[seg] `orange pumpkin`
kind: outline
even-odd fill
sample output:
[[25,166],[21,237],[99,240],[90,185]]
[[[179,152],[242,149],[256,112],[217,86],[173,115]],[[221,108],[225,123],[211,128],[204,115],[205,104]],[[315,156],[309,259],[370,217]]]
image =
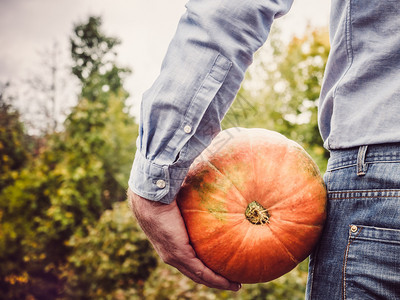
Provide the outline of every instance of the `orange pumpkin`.
[[191,243],[198,256],[208,267],[232,281],[244,283],[253,283],[270,281],[288,272],[309,255],[319,238],[326,215],[326,189],[318,168],[311,158],[301,146],[278,133],[263,129],[231,128],[220,133],[192,165],[181,189],[176,198],[187,228]]

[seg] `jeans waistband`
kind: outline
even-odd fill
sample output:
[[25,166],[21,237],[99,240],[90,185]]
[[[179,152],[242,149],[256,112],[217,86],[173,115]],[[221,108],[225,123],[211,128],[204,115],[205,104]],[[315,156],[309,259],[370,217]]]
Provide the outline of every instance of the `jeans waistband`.
[[342,149],[330,150],[330,157],[328,162],[327,171],[357,165],[359,166],[360,172],[362,172],[362,167],[367,165],[368,163],[385,162],[400,162],[400,143],[391,143],[387,144],[367,145],[357,147]]

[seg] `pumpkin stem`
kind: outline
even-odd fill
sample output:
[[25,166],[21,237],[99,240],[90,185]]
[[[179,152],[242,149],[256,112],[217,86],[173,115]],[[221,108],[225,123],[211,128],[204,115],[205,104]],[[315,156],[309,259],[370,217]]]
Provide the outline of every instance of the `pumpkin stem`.
[[254,202],[249,203],[246,209],[245,214],[247,220],[253,224],[258,225],[262,225],[269,224],[269,220],[270,216],[267,210],[260,204],[256,201],[252,201]]

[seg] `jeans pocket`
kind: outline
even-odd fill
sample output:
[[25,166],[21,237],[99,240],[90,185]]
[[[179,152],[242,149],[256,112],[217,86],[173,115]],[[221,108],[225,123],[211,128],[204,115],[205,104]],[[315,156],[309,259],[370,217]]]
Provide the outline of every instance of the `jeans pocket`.
[[350,225],[348,243],[345,254],[343,269],[343,299],[400,299],[400,230],[359,225]]

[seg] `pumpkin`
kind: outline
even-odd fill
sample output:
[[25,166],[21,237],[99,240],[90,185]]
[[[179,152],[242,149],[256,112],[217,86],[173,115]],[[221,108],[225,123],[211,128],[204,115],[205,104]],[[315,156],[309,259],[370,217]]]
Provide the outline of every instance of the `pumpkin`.
[[311,158],[301,146],[276,132],[260,129],[233,128],[221,132],[192,164],[176,199],[186,226],[191,243],[197,255],[210,269],[234,282],[248,283],[267,282],[287,273],[308,256],[319,239],[326,215],[326,189],[318,168]]

